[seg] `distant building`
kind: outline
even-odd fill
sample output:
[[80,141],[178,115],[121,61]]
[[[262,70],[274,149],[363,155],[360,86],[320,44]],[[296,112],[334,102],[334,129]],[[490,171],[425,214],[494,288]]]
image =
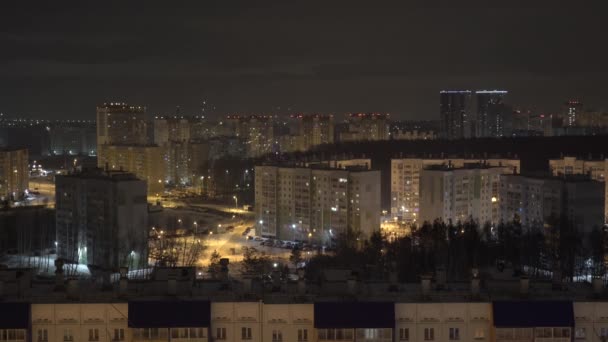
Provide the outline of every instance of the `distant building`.
[[549,164],[552,175],[557,176],[582,175],[587,175],[593,180],[604,183],[605,187],[605,214],[604,214],[606,223],[608,223],[608,182],[606,182],[608,175],[608,159],[591,160],[579,159],[575,157],[564,157],[562,158],[549,160]]
[[581,176],[577,177],[570,176],[565,178],[555,177],[551,178],[545,177],[528,177],[517,175],[501,175],[500,201],[502,221],[518,221],[525,227],[541,227],[549,223],[551,219],[558,220],[564,215],[575,227],[579,232],[588,233],[594,228],[601,228],[604,223],[605,197],[605,184]]
[[296,135],[289,134],[285,135],[281,135],[276,137],[276,151],[282,153],[290,153],[300,151],[304,151],[305,149],[304,137],[301,135]]
[[184,142],[189,141],[191,137],[190,130],[191,123],[187,118],[179,117],[156,117],[154,121],[154,143],[160,146],[164,146],[171,142]]
[[164,190],[166,178],[162,150],[159,146],[153,145],[99,145],[98,162],[98,167],[105,169],[119,171],[132,172],[139,178],[147,182],[148,195],[153,196],[160,196]]
[[463,222],[471,219],[482,225],[486,223],[497,224],[500,220],[500,175],[513,172],[510,167],[490,167],[478,164],[468,164],[461,168],[455,168],[447,166],[442,166],[425,169],[420,172],[420,222],[432,222],[437,219],[447,223]]
[[255,170],[255,196],[256,224],[262,235],[288,239],[306,240],[310,238],[316,241],[329,242],[340,234],[350,231],[359,232],[366,236],[379,229],[380,221],[380,172],[360,169],[326,169],[266,166],[257,166]]
[[226,121],[233,130],[235,136],[243,139],[246,147],[248,157],[258,157],[273,152],[273,148],[275,141],[274,117],[270,116],[240,116],[228,116]]
[[147,266],[148,217],[146,183],[138,179],[133,174],[119,171],[104,171],[97,168],[80,173],[56,177],[56,207],[57,247],[59,256],[68,260],[76,261],[82,264],[93,265],[106,269],[116,269],[121,266],[138,267]]
[[88,122],[83,122],[65,121],[50,125],[48,130],[50,138],[50,147],[52,155],[96,155],[97,146],[96,137],[96,129],[95,125]]
[[395,158],[391,160],[391,216],[399,218],[407,223],[413,223],[420,222],[420,213],[421,209],[420,200],[421,195],[420,184],[420,176],[422,171],[427,168],[434,166],[449,165],[454,168],[462,168],[467,164],[478,163],[493,167],[508,167],[511,173],[519,173],[520,167],[520,159],[498,158],[477,159],[469,158]]
[[469,138],[473,137],[474,125],[471,91],[467,90],[444,90],[440,92],[440,137],[446,139],[456,139]]
[[563,111],[563,125],[572,127],[573,126],[579,126],[579,120],[578,116],[583,113],[583,104],[578,100],[569,100],[564,104]]
[[513,124],[513,109],[505,103],[505,98],[509,92],[501,90],[480,90],[475,92],[477,111],[475,137],[505,137],[511,135]]
[[139,106],[131,106],[125,103],[105,103],[97,108],[97,145],[130,144],[136,145],[147,143],[145,112],[145,107]]
[[307,150],[315,146],[323,144],[332,144],[334,141],[334,128],[333,115],[326,115],[316,114],[314,115],[297,115],[296,117],[299,123],[299,134],[301,141],[300,150]]
[[409,131],[399,130],[391,135],[392,140],[432,140],[436,139],[436,135],[434,131],[423,131],[413,130]]
[[29,184],[28,155],[28,149],[20,149],[0,148],[0,200],[18,200],[23,198]]
[[221,136],[214,138],[210,139],[205,142],[209,145],[209,160],[212,161],[222,158],[228,157],[231,158],[247,158],[247,146],[244,139],[238,137],[226,136]]
[[333,159],[321,161],[310,161],[303,163],[306,167],[311,167],[318,166],[335,169],[345,169],[355,168],[367,170],[372,170],[372,164],[371,159],[367,158],[361,158],[343,159],[337,158]]
[[390,135],[389,114],[373,113],[355,113],[348,115],[348,131],[340,133],[340,141],[344,142],[363,141],[371,141],[388,140]]

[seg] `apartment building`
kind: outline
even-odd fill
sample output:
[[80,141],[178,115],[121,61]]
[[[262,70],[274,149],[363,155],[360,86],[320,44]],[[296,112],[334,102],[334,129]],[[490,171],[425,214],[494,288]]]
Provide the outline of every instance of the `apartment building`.
[[330,168],[339,169],[357,168],[371,170],[372,166],[371,159],[367,158],[352,158],[348,159],[335,159],[311,161],[304,162],[303,164],[305,167],[318,166]]
[[156,145],[100,145],[99,150],[104,152],[98,154],[98,167],[117,171],[121,170],[133,173],[139,178],[147,182],[147,191],[150,196],[159,196],[163,193],[166,179],[162,148]]
[[575,157],[565,157],[558,159],[553,159],[549,160],[549,164],[551,172],[554,176],[575,175],[583,174],[588,175],[592,179],[600,182],[604,182],[605,188],[605,211],[604,209],[605,222],[608,223],[608,182],[606,182],[606,178],[608,175],[608,159],[601,159],[593,160],[579,159]]
[[594,228],[599,228],[603,226],[605,205],[605,184],[585,177],[581,175],[572,175],[564,177],[528,177],[517,175],[502,175],[500,189],[500,204],[501,220],[506,221],[517,221],[526,227],[541,227],[552,220],[560,219],[564,214],[579,232],[589,232]]
[[308,238],[321,241],[329,241],[338,234],[352,230],[368,235],[379,228],[380,220],[380,175],[379,171],[372,171],[365,169],[340,169],[266,166],[257,166],[255,170],[255,194],[256,222],[263,235],[278,237],[282,239],[304,239]]
[[507,167],[510,169],[509,173],[519,173],[520,169],[520,159],[496,158],[485,158],[480,159],[468,158],[431,158],[395,158],[391,160],[391,216],[399,218],[407,223],[414,223],[419,222],[420,212],[420,177],[421,171],[432,166],[449,165],[455,168],[462,168],[466,164],[471,164],[475,163],[482,164],[492,167]]
[[19,200],[23,198],[29,184],[28,155],[28,149],[20,149],[0,148],[0,200]]
[[139,106],[132,106],[128,104],[119,102],[112,102],[97,106],[97,145],[103,145],[126,144],[133,144],[138,145],[147,143],[145,112],[145,107]]
[[420,222],[432,222],[437,219],[447,222],[457,223],[472,219],[482,225],[486,223],[497,224],[500,220],[500,175],[513,171],[508,167],[491,167],[480,164],[465,164],[464,168],[455,168],[448,166],[438,166],[425,169],[420,172]]
[[299,123],[299,135],[301,138],[300,150],[307,150],[315,146],[323,144],[332,144],[334,141],[334,128],[333,115],[326,115],[316,114],[314,115],[297,115],[296,117]]
[[136,178],[134,174],[118,171],[105,171],[98,169],[91,169],[75,174],[56,176],[56,243],[57,253],[60,257],[86,265],[92,265],[107,269],[115,269],[122,266],[130,266],[147,265],[147,241],[148,237],[146,187],[145,182]]
[[169,299],[141,299],[87,303],[63,301],[58,303],[16,302],[0,302],[0,338],[4,341],[16,342],[35,341],[61,342],[70,341],[183,341],[198,342],[217,341],[238,342],[242,341],[263,342],[325,342],[332,341],[399,342],[496,341],[546,341],[565,342],[574,340],[584,342],[599,342],[605,340],[608,330],[608,324],[604,318],[608,312],[608,302],[598,301],[544,300],[518,300],[485,302],[457,302],[323,301],[312,303],[291,303],[273,304],[262,301],[210,301],[193,298]]
[[272,152],[275,141],[274,117],[270,116],[236,116],[228,116],[226,120],[227,124],[232,128],[234,136],[235,136],[244,140],[248,157],[257,157]]
[[390,115],[388,114],[374,113],[356,113],[348,115],[348,131],[340,133],[340,141],[344,142],[363,141],[369,141],[388,140],[390,135],[389,121]]

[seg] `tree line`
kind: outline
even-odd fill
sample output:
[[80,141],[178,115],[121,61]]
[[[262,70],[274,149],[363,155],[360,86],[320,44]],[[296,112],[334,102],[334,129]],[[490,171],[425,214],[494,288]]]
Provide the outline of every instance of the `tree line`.
[[487,270],[494,267],[498,272],[511,272],[513,276],[525,275],[537,278],[559,277],[561,281],[574,281],[591,277],[604,277],[606,272],[606,254],[607,230],[603,227],[595,227],[586,233],[578,231],[565,217],[548,219],[547,223],[533,227],[524,227],[518,222],[503,222],[495,226],[488,224],[480,225],[472,220],[453,224],[440,221],[428,222],[412,229],[411,234],[395,239],[387,239],[378,231],[358,246],[351,231],[337,237],[335,254],[316,254],[307,264],[306,271],[308,280],[319,280],[323,269],[334,268],[351,269],[357,273],[361,279],[374,280],[388,279],[392,273],[401,282],[418,282],[421,276],[435,274],[440,270],[444,271],[447,281],[464,281],[470,279],[472,269]]

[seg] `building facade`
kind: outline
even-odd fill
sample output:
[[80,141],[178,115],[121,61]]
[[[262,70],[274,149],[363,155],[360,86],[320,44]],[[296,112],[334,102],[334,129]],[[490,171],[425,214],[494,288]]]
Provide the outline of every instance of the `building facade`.
[[605,222],[608,223],[608,182],[606,182],[606,178],[608,175],[608,159],[587,160],[574,157],[564,157],[560,159],[553,159],[549,160],[549,166],[553,176],[584,175],[588,175],[593,180],[600,182],[604,182],[605,188],[605,211],[604,209]]
[[2,302],[0,317],[5,318],[9,313],[13,316],[0,323],[0,339],[12,342],[39,341],[57,342],[68,341],[179,341],[202,342],[212,341],[295,342],[362,341],[368,342],[419,341],[441,342],[454,341],[477,341],[504,342],[509,341],[602,342],[608,334],[608,324],[605,319],[608,312],[608,303],[600,301],[541,300],[496,301],[421,302],[360,302],[342,301],[293,304],[276,304],[252,301],[206,301],[194,299],[177,300],[173,299],[149,300],[116,301],[114,302],[72,303],[65,301],[57,303]]
[[301,140],[300,150],[307,150],[315,146],[323,144],[330,144],[334,143],[334,128],[333,115],[325,115],[318,114],[314,115],[298,115],[297,118],[299,122],[299,135],[302,141]]
[[125,103],[105,103],[97,107],[97,145],[129,144],[136,145],[147,143],[145,112],[145,107],[139,106],[131,106]]
[[516,220],[526,227],[542,227],[546,224],[550,224],[552,220],[558,220],[564,217],[580,232],[588,233],[595,228],[600,228],[604,225],[605,195],[605,184],[582,177],[557,177],[551,178],[543,177],[528,177],[517,175],[502,175],[501,180],[501,200],[500,207],[502,220],[506,222]]
[[0,148],[0,200],[19,200],[23,198],[27,189],[29,184],[28,155],[28,149],[18,149]]
[[455,139],[472,138],[474,131],[474,126],[472,102],[472,92],[467,90],[444,90],[440,92],[440,137],[444,139]]
[[276,237],[287,240],[300,240],[311,239],[327,242],[341,234],[351,231],[361,233],[366,236],[379,229],[380,221],[380,172],[363,169],[323,169],[292,167],[257,166],[255,170],[255,195],[256,223],[262,235]]
[[363,141],[371,141],[388,140],[390,136],[390,121],[389,123],[390,116],[389,114],[375,113],[354,113],[348,115],[347,119],[348,121],[348,131],[340,133],[340,141],[344,142]]
[[97,168],[78,173],[56,177],[56,243],[57,253],[60,257],[86,265],[92,265],[106,269],[117,269],[124,266],[133,267],[147,265],[148,217],[146,183],[138,179],[133,174],[119,171],[104,171]]
[[449,165],[456,168],[464,167],[464,164],[479,163],[494,167],[509,167],[512,173],[519,173],[520,169],[520,159],[496,158],[481,159],[449,158],[396,158],[391,160],[391,215],[407,223],[414,223],[419,222],[420,208],[420,177],[421,171],[432,166]]
[[496,224],[500,221],[499,203],[500,199],[500,175],[513,171],[508,167],[490,167],[482,165],[466,165],[462,168],[455,168],[447,166],[443,166],[424,169],[420,173],[420,218],[422,222],[432,222],[437,219],[447,223],[464,222],[471,219],[482,225],[487,223]]
[[102,145],[98,147],[102,153],[98,154],[98,167],[101,168],[118,171],[120,170],[134,173],[137,177],[145,181],[147,186],[149,196],[159,196],[163,193],[166,181],[166,169],[163,157],[162,148],[155,145]]
[[475,137],[507,137],[511,135],[513,124],[513,109],[505,103],[505,98],[509,92],[502,90],[479,90],[475,92],[477,112],[476,123],[476,128]]
[[270,116],[228,116],[226,120],[228,124],[233,130],[233,135],[244,140],[248,157],[258,157],[273,152],[273,147],[275,143],[275,126],[274,117]]

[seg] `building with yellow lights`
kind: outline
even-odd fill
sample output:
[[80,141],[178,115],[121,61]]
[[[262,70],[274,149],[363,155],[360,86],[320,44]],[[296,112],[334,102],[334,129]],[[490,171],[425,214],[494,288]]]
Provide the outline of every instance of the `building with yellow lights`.
[[17,200],[22,199],[28,187],[29,178],[28,165],[28,149],[4,149],[0,148],[0,200]]

